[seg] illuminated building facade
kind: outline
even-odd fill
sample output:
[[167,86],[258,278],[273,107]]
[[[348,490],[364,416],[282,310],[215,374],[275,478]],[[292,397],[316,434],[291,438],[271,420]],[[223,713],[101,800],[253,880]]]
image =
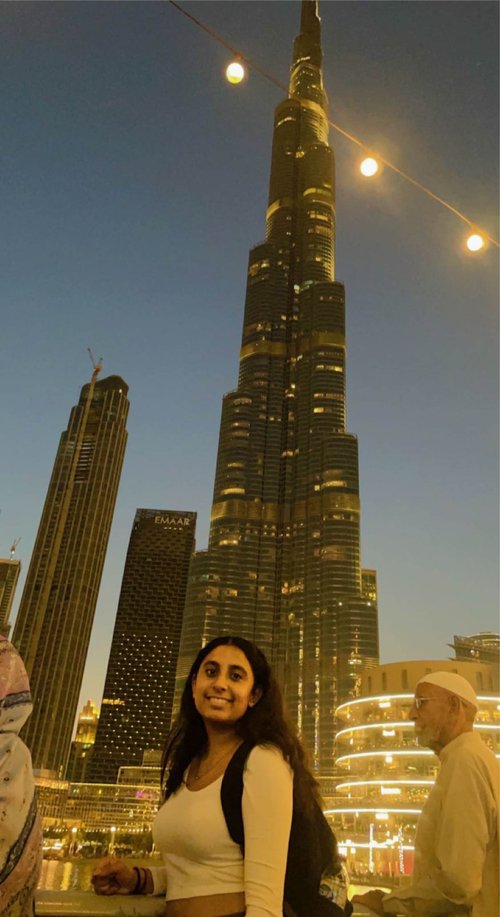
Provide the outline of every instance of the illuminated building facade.
[[500,758],[500,699],[497,669],[489,664],[451,660],[431,660],[396,663],[375,667],[363,677],[363,695],[338,706],[336,713],[339,728],[336,741],[336,774],[334,795],[327,801],[327,815],[331,819],[342,851],[348,859],[352,875],[372,873],[395,876],[411,874],[413,866],[413,844],[417,819],[435,779],[440,762],[432,751],[417,744],[413,723],[409,718],[416,683],[426,673],[445,670],[457,672],[469,680],[478,693],[479,710],[473,727]]
[[[160,802],[161,753],[157,751],[145,751],[141,765],[120,767],[117,783],[91,783],[86,780],[59,779],[43,772],[36,774],[37,799],[44,832],[61,836],[58,847],[64,847],[62,839],[70,833],[77,834],[72,840],[79,842],[89,832],[97,832],[102,835],[101,842],[105,845],[111,841],[111,831],[117,835],[112,840],[119,840],[119,834],[146,834],[151,831],[152,823]],[[90,717],[94,715],[96,709],[90,701],[84,709],[82,728],[87,728]]]
[[61,437],[12,639],[23,659],[29,675],[34,709],[23,731],[23,738],[31,751],[34,767],[60,773],[66,768],[78,701],[127,440],[126,423],[129,406],[126,383],[116,375],[96,382],[96,371],[91,382],[82,388],[79,402],[71,411],[68,427]]
[[357,438],[346,430],[344,284],[335,279],[335,200],[333,151],[328,143],[327,101],[322,82],[322,56],[317,2],[306,0],[301,5],[301,31],[295,42],[288,97],[278,105],[275,115],[266,240],[250,251],[238,388],[224,396],[208,549],[195,556],[191,571],[179,665],[179,690],[198,647],[216,635],[233,632],[256,641],[273,662],[285,691],[287,704],[310,751],[317,773],[332,772],[334,747],[334,710],[340,700],[358,691],[363,668],[378,661],[378,632],[375,571],[362,573],[360,555],[360,513]]
[[103,832],[109,840],[116,840],[111,835],[112,828],[119,832],[139,834],[149,832],[160,801],[160,790],[158,785],[74,783],[42,776],[37,776],[36,781],[38,806],[44,831],[59,829],[63,835],[73,828],[85,832]]
[[449,645],[455,652],[456,659],[466,659],[492,663],[498,667],[500,664],[500,634],[493,632],[481,632],[467,637],[454,635],[454,643]]
[[125,784],[143,786],[151,786],[159,791],[161,780],[161,755],[152,763],[148,763],[148,752],[145,752],[142,765],[136,766],[125,766],[120,768],[117,782],[120,784]]
[[145,749],[162,749],[170,726],[175,685],[175,679],[189,566],[195,544],[196,513],[166,510],[137,509],[133,524],[124,571],[97,732],[88,779],[101,783],[115,783],[120,766],[141,765]]
[[99,716],[99,711],[91,699],[84,706],[79,716],[75,738],[72,742],[66,775],[68,780],[74,782],[86,782],[95,740]]
[[12,558],[0,558],[0,633],[5,636],[8,636],[10,629],[9,619],[14,597],[15,591],[19,577],[21,566],[20,559]]

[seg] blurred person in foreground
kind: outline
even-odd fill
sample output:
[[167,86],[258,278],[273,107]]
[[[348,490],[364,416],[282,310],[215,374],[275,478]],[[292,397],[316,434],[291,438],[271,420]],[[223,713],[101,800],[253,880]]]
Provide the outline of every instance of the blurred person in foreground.
[[31,917],[34,913],[34,893],[38,880],[42,857],[42,840],[41,825],[37,812],[33,772],[30,752],[19,736],[19,732],[31,713],[32,707],[28,678],[22,660],[10,642],[0,634],[0,914],[6,917]]
[[378,889],[354,897],[352,901],[363,905],[378,914],[425,915],[431,917],[443,914],[470,914],[474,917],[499,917],[499,763],[494,754],[473,730],[473,722],[478,708],[477,697],[470,683],[460,675],[449,672],[434,672],[426,675],[418,682],[410,715],[414,721],[418,744],[431,748],[440,758],[441,767],[418,821],[415,843],[415,866],[411,884],[387,894]]

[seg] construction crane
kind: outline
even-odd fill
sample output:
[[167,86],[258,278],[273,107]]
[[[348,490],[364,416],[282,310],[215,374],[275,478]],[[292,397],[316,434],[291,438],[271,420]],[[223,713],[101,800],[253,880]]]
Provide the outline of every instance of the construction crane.
[[90,347],[87,347],[88,353],[93,366],[93,373],[91,379],[91,384],[95,383],[96,379],[102,368],[103,363],[102,356],[97,363],[94,358]]
[[15,554],[16,548],[21,539],[19,536],[11,545],[10,550],[10,559],[13,559]]

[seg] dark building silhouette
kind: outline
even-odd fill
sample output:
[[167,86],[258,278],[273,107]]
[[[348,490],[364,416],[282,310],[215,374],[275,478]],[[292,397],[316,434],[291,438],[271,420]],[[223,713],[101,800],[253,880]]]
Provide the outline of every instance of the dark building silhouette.
[[22,733],[31,752],[34,768],[64,772],[70,748],[72,733],[123,461],[127,437],[126,422],[129,406],[126,383],[116,375],[96,382],[97,369],[90,383],[82,388],[79,403],[72,409],[67,429],[61,437],[14,631],[13,640],[25,663],[29,675],[34,709]]
[[196,513],[165,510],[137,509],[128,549],[111,648],[98,727],[89,774],[91,782],[112,783],[116,781],[119,767],[141,765],[145,750],[162,748],[170,725],[175,685],[175,679],[189,566],[195,544]]
[[320,28],[316,2],[305,0],[301,6],[301,30],[294,45],[288,98],[278,105],[275,115],[266,239],[250,251],[238,388],[224,396],[208,550],[197,554],[192,565],[179,663],[179,689],[199,644],[221,633],[235,632],[255,640],[273,660],[286,692],[286,699],[320,774],[330,774],[334,758],[334,712],[337,704],[358,689],[363,668],[378,661],[378,633],[375,571],[363,575],[360,558],[360,513],[357,438],[346,430],[344,285],[335,278],[335,201],[333,152],[328,143],[327,101],[322,82]]

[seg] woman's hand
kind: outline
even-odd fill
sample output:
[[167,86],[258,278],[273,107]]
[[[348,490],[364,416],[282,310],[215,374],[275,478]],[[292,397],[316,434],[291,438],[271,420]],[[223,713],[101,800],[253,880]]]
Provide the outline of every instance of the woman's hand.
[[123,860],[115,857],[107,857],[98,863],[93,873],[91,880],[96,894],[101,895],[114,895],[118,894],[125,895],[131,894],[137,883],[137,872]]
[[373,889],[363,894],[357,894],[352,897],[352,902],[360,904],[368,908],[377,914],[382,915],[384,914],[383,905],[383,899],[386,893],[379,889]]

